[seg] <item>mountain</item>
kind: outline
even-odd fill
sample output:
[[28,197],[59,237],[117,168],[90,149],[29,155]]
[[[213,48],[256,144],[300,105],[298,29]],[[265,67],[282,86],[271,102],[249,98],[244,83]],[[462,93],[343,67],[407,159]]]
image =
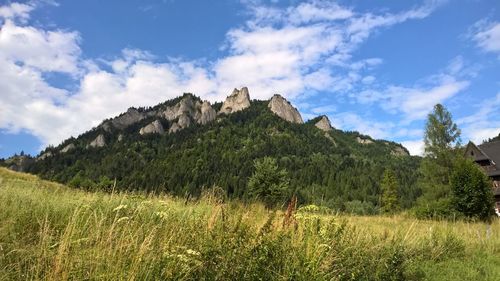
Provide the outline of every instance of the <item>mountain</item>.
[[360,208],[367,212],[374,211],[379,201],[381,175],[386,167],[395,171],[401,184],[401,196],[404,206],[409,207],[420,193],[414,184],[420,158],[411,156],[405,148],[397,143],[375,139],[357,132],[345,132],[332,127],[329,119],[325,116],[320,116],[304,123],[298,110],[279,94],[266,101],[250,100],[248,88],[234,90],[223,103],[211,104],[190,93],[148,108],[131,108],[117,117],[105,120],[98,126],[76,138],[67,139],[57,147],[48,147],[34,160],[29,162],[23,169],[46,178],[82,188],[98,187],[102,189],[143,190],[150,192],[166,192],[182,196],[196,196],[205,188],[220,186],[230,197],[245,198],[248,177],[253,173],[254,160],[268,156],[276,158],[280,166],[288,171],[292,189],[303,203],[322,204],[339,209]]

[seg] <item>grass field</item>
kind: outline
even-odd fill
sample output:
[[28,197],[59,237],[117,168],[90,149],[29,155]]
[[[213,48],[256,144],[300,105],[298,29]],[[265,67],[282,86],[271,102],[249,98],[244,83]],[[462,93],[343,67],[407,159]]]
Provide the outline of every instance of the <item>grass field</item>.
[[403,215],[392,217],[363,217],[319,214],[313,210],[300,210],[285,222],[286,213],[267,211],[261,204],[245,204],[238,202],[219,203],[216,196],[208,194],[198,201],[190,202],[165,196],[149,196],[138,194],[120,194],[88,193],[38,179],[33,176],[0,169],[0,280],[285,280],[500,280],[500,221],[494,221],[487,235],[485,224],[458,222],[419,221]]

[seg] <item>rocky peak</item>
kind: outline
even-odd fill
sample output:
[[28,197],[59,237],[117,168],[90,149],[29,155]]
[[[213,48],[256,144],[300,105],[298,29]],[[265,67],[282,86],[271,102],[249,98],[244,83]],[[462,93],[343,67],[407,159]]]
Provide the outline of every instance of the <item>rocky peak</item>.
[[408,156],[410,155],[408,151],[404,148],[400,146],[395,147],[391,152],[391,155],[398,156]]
[[358,143],[363,144],[371,144],[374,142],[370,139],[366,138],[366,139],[358,137],[357,136],[356,140]]
[[235,88],[232,93],[232,94],[227,97],[222,106],[218,114],[228,114],[242,110],[247,109],[250,105],[250,98],[249,94],[248,89],[247,87],[244,87],[239,90]]
[[99,134],[92,142],[91,141],[87,147],[104,147],[106,145],[104,136],[103,134]]
[[216,111],[213,109],[208,101],[205,101],[201,106],[200,112],[201,110],[200,118],[196,121],[199,123],[204,125],[212,121],[216,118]]
[[139,132],[141,135],[150,134],[162,134],[164,133],[164,129],[160,121],[158,120],[156,120],[151,123],[141,128]]
[[173,129],[169,130],[169,132],[174,132],[180,129],[190,126],[191,122],[190,118],[200,124],[206,124],[214,120],[217,114],[208,101],[202,103],[194,99],[194,97],[190,94],[186,94],[180,102],[173,106],[168,107],[163,111],[158,114],[170,121],[177,119],[179,120],[173,124]]
[[330,121],[326,115],[323,115],[319,121],[315,123],[315,126],[321,130],[325,131],[326,132],[331,131],[332,129]]
[[271,99],[268,105],[271,111],[277,115],[281,118],[287,121],[300,124],[304,123],[300,114],[297,109],[290,104],[287,100],[280,95],[274,95]]
[[111,125],[116,128],[119,129],[124,129],[129,126],[140,121],[145,118],[146,118],[146,114],[139,112],[137,109],[133,108],[129,108],[125,113],[111,120],[106,122],[102,125],[105,130],[109,131]]
[[72,143],[70,143],[60,150],[61,153],[65,153],[75,148],[75,145]]

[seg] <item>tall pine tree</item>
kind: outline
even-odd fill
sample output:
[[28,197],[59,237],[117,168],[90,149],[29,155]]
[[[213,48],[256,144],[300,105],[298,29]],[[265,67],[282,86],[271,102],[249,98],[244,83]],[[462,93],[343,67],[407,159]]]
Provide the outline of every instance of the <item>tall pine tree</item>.
[[451,202],[451,196],[450,177],[455,159],[460,153],[460,130],[457,125],[453,122],[451,113],[441,104],[434,105],[433,112],[428,115],[425,131],[424,142],[425,145],[424,158],[421,163],[419,184],[422,190],[422,196],[419,200],[420,210],[425,210],[423,216],[449,216],[452,209]]
[[381,204],[383,213],[394,213],[400,210],[401,205],[399,201],[398,189],[399,184],[396,177],[394,173],[391,169],[386,169],[381,183],[382,193]]

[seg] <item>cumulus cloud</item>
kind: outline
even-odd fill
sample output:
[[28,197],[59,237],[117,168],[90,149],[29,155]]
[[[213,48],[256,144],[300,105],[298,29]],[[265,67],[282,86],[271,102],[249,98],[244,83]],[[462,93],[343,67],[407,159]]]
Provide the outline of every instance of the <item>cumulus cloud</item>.
[[481,20],[474,25],[472,29],[471,35],[472,39],[476,42],[477,46],[486,51],[500,53],[500,22],[489,22],[486,20]]
[[29,17],[30,15],[29,13],[34,9],[34,5],[27,4],[15,3],[15,2],[8,5],[2,6],[0,6],[0,18],[13,20],[18,19],[22,21],[26,21]]
[[[184,92],[192,92],[208,100],[222,100],[234,87],[249,86],[253,98],[269,98],[272,94],[280,93],[292,99],[320,91],[345,91],[353,88],[353,84],[361,82],[368,84],[374,81],[374,77],[364,75],[363,71],[368,70],[383,62],[378,57],[356,61],[352,60],[352,52],[376,30],[412,19],[426,18],[438,5],[436,1],[400,13],[368,14],[360,13],[331,1],[312,1],[281,9],[270,6],[248,4],[249,20],[241,26],[228,31],[223,56],[217,60],[208,62],[189,61],[173,58],[160,62],[154,55],[142,50],[125,49],[122,54],[111,60],[94,59],[84,60],[79,46],[81,37],[78,32],[46,29],[29,25],[29,13],[34,6],[14,3],[0,8],[0,17],[4,18],[0,33],[0,128],[13,132],[26,130],[41,139],[44,145],[55,144],[72,135],[76,135],[97,125],[102,119],[111,117],[126,110],[129,106],[150,106],[179,95]],[[345,114],[341,118],[344,127],[354,124],[360,124],[355,128],[378,138],[388,136],[384,128],[393,124],[367,122],[357,115]],[[45,75],[56,72],[66,75],[78,85],[75,90],[59,89],[45,80]],[[431,94],[451,95],[448,88],[429,89]],[[464,87],[458,80],[456,85],[450,84],[451,90]],[[407,89],[402,89],[412,95],[423,94]],[[413,109],[409,103],[408,111]]]
[[451,60],[448,66],[441,72],[422,79],[413,85],[384,85],[365,89],[358,93],[349,95],[362,104],[378,104],[383,109],[389,113],[402,115],[402,124],[407,124],[417,120],[425,119],[427,115],[436,103],[444,103],[469,87],[470,83],[469,78],[475,74],[465,67],[462,57],[458,57]]
[[457,120],[457,124],[462,128],[462,132],[465,137],[476,143],[480,143],[483,141],[496,136],[500,134],[500,119],[497,117],[500,116],[500,93],[497,93],[497,95],[491,99],[479,103],[474,107],[478,108],[476,112],[470,115]]
[[424,144],[423,140],[419,139],[420,140],[412,140],[400,142],[406,148],[407,148],[411,155],[419,156],[423,156],[424,150]]

